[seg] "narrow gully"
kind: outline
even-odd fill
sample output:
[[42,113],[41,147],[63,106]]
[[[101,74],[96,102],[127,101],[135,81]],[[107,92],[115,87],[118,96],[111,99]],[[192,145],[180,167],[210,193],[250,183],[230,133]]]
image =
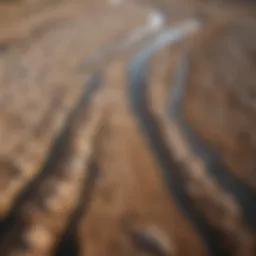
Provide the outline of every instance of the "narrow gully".
[[192,150],[202,159],[206,166],[205,170],[210,177],[218,182],[218,183],[226,193],[232,195],[238,203],[240,207],[245,221],[249,227],[255,230],[256,226],[256,218],[255,220],[256,212],[256,193],[250,187],[246,185],[226,169],[217,153],[210,148],[195,132],[192,127],[185,122],[182,114],[181,107],[186,88],[189,63],[188,59],[182,60],[175,77],[170,90],[166,110],[168,117],[176,122],[181,132],[188,142]]
[[79,204],[73,213],[63,234],[59,242],[53,255],[56,256],[68,256],[70,255],[75,256],[79,255],[78,239],[77,237],[79,221],[80,221],[82,216],[85,216],[91,204],[96,183],[100,174],[100,171],[95,161],[92,161],[88,167],[89,171],[85,178],[83,190],[80,196]]
[[158,163],[165,183],[170,192],[174,197],[179,208],[189,219],[201,236],[202,239],[206,244],[211,255],[221,256],[228,255],[228,253],[225,248],[223,248],[219,242],[219,238],[218,233],[214,231],[206,221],[194,209],[185,191],[184,186],[185,182],[176,170],[179,168],[172,157],[153,115],[147,108],[147,83],[146,79],[147,73],[147,64],[154,53],[166,45],[180,40],[189,32],[197,29],[199,24],[195,21],[191,21],[182,25],[184,26],[168,30],[153,42],[145,47],[132,59],[127,68],[127,77],[128,83],[127,94],[131,109],[137,119],[138,124],[145,136],[150,147],[153,152]]
[[33,194],[33,192],[39,185],[55,168],[61,161],[67,152],[66,151],[66,146],[69,140],[70,134],[70,129],[73,121],[79,113],[81,109],[86,107],[89,105],[93,95],[101,86],[101,81],[102,73],[96,73],[86,85],[83,92],[81,97],[78,102],[74,108],[70,113],[67,118],[65,123],[60,133],[53,143],[46,160],[43,166],[36,176],[25,186],[19,195],[15,200],[12,207],[9,211],[5,218],[0,221],[0,248],[4,247],[4,240],[9,231],[18,226],[17,217],[22,206]]

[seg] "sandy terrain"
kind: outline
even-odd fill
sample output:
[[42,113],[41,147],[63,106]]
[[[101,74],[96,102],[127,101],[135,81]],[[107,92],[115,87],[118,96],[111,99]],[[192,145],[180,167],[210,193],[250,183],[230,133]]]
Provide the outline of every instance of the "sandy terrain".
[[[255,100],[247,94],[254,90],[254,68],[251,58],[255,44],[254,17],[243,9],[225,4],[222,9],[217,6],[199,3],[191,7],[192,1],[160,1],[142,0],[138,1],[120,0],[33,0],[15,1],[0,1],[0,255],[9,256],[85,255],[89,256],[154,255],[158,256],[217,255],[255,256],[255,145]],[[238,85],[232,87],[224,82],[221,70],[228,72],[230,78],[237,71],[236,80],[245,85],[242,91]],[[188,58],[193,64],[186,81],[182,64]],[[238,54],[217,55],[230,48],[230,42],[234,42],[234,49],[238,49]],[[186,133],[187,126],[192,127],[198,135],[191,142]],[[236,93],[236,98],[236,113],[227,103],[230,96]],[[183,97],[177,91],[187,80],[190,87]],[[212,71],[217,76],[223,88],[218,88],[216,80],[211,78]],[[235,29],[231,31],[221,24],[235,24]],[[252,137],[239,139],[237,135],[244,132]],[[206,13],[206,23],[201,27],[202,12]],[[179,26],[175,31],[168,31],[168,25]],[[220,121],[218,111],[221,106],[223,117]],[[229,35],[224,43],[222,33]],[[210,158],[217,152],[220,158]],[[237,39],[242,32],[245,39]],[[185,125],[180,120],[181,114],[185,121]],[[238,60],[239,50],[243,58]],[[174,41],[181,36],[181,42]],[[172,114],[168,114],[168,105]],[[201,140],[208,146],[202,146]]]

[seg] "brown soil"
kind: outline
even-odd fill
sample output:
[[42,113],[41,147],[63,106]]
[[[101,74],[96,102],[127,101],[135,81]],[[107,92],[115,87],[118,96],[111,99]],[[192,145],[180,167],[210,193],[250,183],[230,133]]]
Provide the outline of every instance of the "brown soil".
[[[210,255],[204,238],[195,224],[183,211],[176,200],[176,193],[170,192],[167,178],[163,176],[163,170],[154,150],[150,145],[131,107],[127,91],[130,84],[127,75],[127,64],[145,44],[152,41],[155,35],[148,36],[128,47],[122,47],[123,41],[148,22],[149,7],[157,8],[164,13],[168,24],[182,20],[193,14],[203,13],[206,18],[202,28],[179,43],[158,51],[150,62],[146,80],[148,88],[145,108],[150,111],[167,147],[172,165],[169,171],[185,179],[184,190],[191,203],[218,237],[218,242],[226,255],[255,256],[255,230],[244,221],[239,203],[208,176],[205,162],[190,147],[175,120],[168,119],[164,110],[169,96],[169,91],[181,60],[186,56],[192,64],[187,78],[188,90],[182,103],[184,119],[213,150],[219,154],[230,174],[235,176],[255,192],[256,149],[255,138],[256,125],[254,89],[255,68],[254,55],[255,42],[254,16],[243,8],[226,5],[222,8],[200,3],[192,8],[190,4],[194,1],[136,1],[122,1],[115,6],[106,0],[52,0],[42,1],[23,0],[0,3],[0,256],[86,255],[90,256],[147,255],[171,256]],[[172,16],[174,5],[177,15]]]

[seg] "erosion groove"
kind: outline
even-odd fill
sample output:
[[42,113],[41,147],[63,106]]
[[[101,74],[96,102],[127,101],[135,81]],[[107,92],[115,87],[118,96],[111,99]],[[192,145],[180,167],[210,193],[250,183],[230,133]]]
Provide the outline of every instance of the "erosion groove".
[[74,211],[70,219],[65,231],[62,236],[55,252],[54,253],[55,256],[65,256],[72,255],[76,256],[79,255],[79,247],[77,243],[78,242],[77,233],[77,228],[81,219],[81,217],[86,215],[86,211],[89,209],[91,201],[93,200],[93,194],[95,185],[100,174],[100,171],[97,166],[93,159],[89,166],[89,171],[84,183],[84,187],[79,200],[80,202],[78,206]]
[[256,193],[250,187],[246,186],[243,182],[227,171],[220,158],[205,142],[201,140],[193,130],[184,120],[181,109],[182,105],[183,97],[185,95],[186,85],[187,80],[186,80],[189,70],[188,71],[189,59],[184,59],[181,63],[177,75],[173,81],[174,85],[171,90],[169,100],[167,103],[167,112],[170,119],[174,119],[178,124],[180,130],[189,142],[190,146],[195,153],[201,157],[206,165],[205,171],[214,179],[216,179],[220,185],[227,193],[232,195],[239,204],[242,209],[244,219],[251,228],[254,229],[256,228],[256,206],[254,202],[256,202]]
[[[226,249],[220,245],[220,237],[204,219],[194,208],[185,190],[186,181],[180,175],[177,170],[181,168],[172,157],[164,138],[157,124],[156,120],[150,111],[147,106],[147,66],[151,56],[165,44],[168,44],[175,37],[170,30],[170,37],[168,38],[157,47],[158,44],[153,42],[152,45],[148,45],[148,48],[143,49],[129,64],[127,72],[127,78],[129,79],[128,86],[128,95],[131,105],[132,110],[137,117],[140,126],[148,141],[149,145],[154,153],[163,173],[163,178],[171,194],[175,196],[177,205],[180,207],[183,212],[194,224],[196,228],[201,234],[202,239],[204,240],[208,247],[210,252],[214,255],[226,255],[227,253]],[[178,35],[176,39],[177,41],[179,39]]]
[[21,207],[33,196],[34,191],[58,166],[62,164],[63,161],[68,154],[70,149],[69,146],[69,142],[71,138],[71,129],[72,127],[79,117],[81,110],[89,106],[91,100],[93,95],[99,88],[101,84],[101,74],[97,73],[92,78],[85,86],[81,97],[78,101],[76,105],[70,113],[61,132],[54,142],[52,148],[49,152],[48,157],[44,165],[38,173],[23,189],[18,197],[15,201],[12,207],[9,212],[3,220],[1,220],[0,229],[0,248],[4,247],[5,236],[8,235],[8,231],[12,230],[18,227],[17,218],[20,212]]

